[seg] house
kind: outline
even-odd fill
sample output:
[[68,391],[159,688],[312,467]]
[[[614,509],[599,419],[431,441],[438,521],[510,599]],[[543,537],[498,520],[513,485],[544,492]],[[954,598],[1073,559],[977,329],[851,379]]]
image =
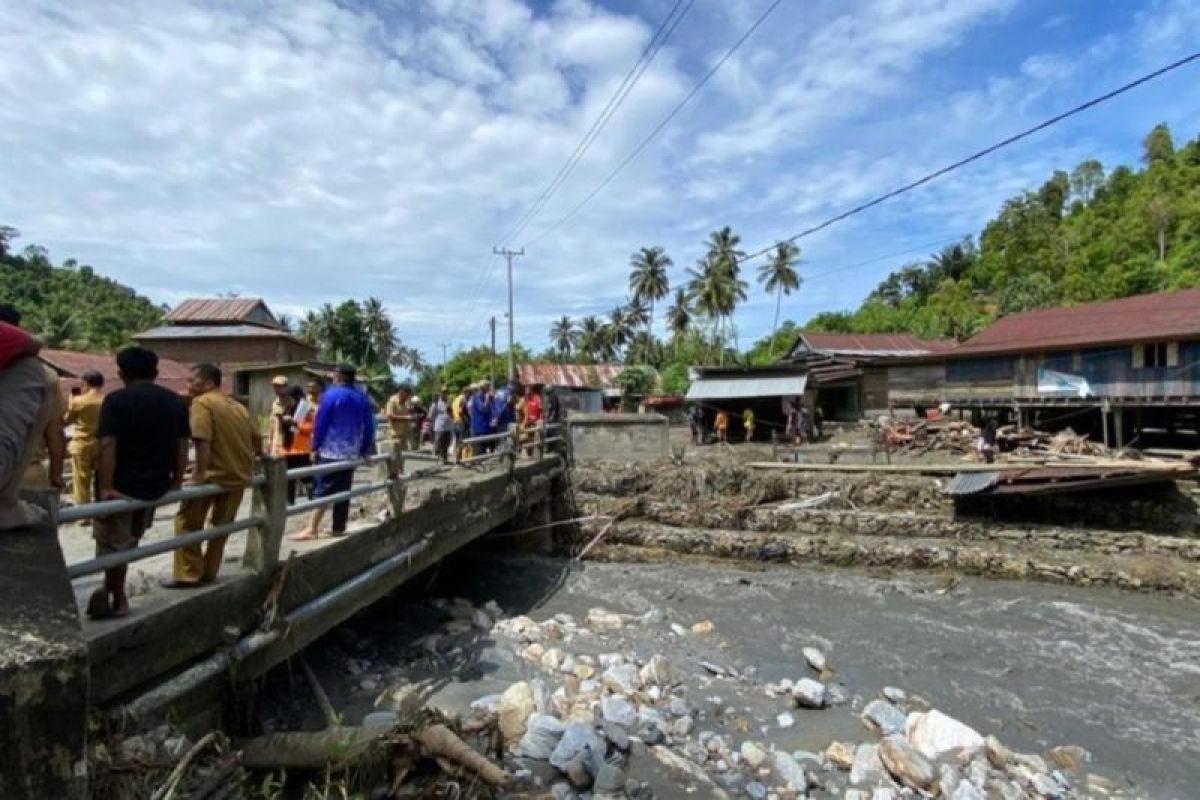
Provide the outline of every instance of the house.
[[[105,378],[102,393],[106,395],[122,387],[114,355],[50,349],[42,349],[38,357],[59,375],[60,388],[66,401],[74,389],[84,389],[81,377],[85,372],[96,371]],[[189,366],[159,357],[157,383],[181,395],[188,395]]]
[[275,397],[272,380],[278,376],[286,377],[291,385],[305,388],[312,377],[328,378],[335,371],[336,365],[312,361],[301,361],[283,364],[239,365],[233,369],[230,381],[233,394],[247,406],[251,417],[265,429]]
[[[1200,288],[1018,313],[1000,318],[977,335],[938,357],[913,358],[889,371],[889,391],[893,404],[912,401],[929,405],[939,403],[1007,414],[1011,412],[1033,424],[1079,409],[1077,429],[1089,425],[1085,410],[1090,410],[1094,428],[1120,446],[1147,426],[1175,428],[1182,424],[1195,428],[1200,396]],[[921,370],[923,387],[916,388],[916,370]]]
[[317,355],[317,348],[299,339],[283,327],[261,298],[195,298],[184,301],[165,316],[162,325],[135,335],[133,340],[165,357],[186,363],[212,362],[230,371],[237,365],[254,364],[287,364],[311,360]]
[[541,386],[556,389],[564,413],[567,409],[585,413],[598,413],[604,411],[606,400],[610,406],[621,394],[618,378],[625,368],[622,364],[599,364],[593,365],[542,363],[525,363],[518,366],[517,375],[519,382],[526,386]]

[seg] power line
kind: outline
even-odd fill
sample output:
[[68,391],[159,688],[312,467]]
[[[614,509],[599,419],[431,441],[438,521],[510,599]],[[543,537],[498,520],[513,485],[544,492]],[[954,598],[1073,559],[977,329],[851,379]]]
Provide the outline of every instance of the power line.
[[645,149],[648,145],[700,91],[706,84],[775,10],[783,0],[775,0],[721,57],[679,103],[666,116],[610,173],[565,215],[535,237],[523,245],[529,247],[542,240],[569,220],[576,214],[614,179],[630,163]]
[[551,197],[574,170],[650,65],[689,10],[695,0],[677,0],[668,15],[664,18],[644,50],[629,70],[606,104],[566,161],[539,195],[531,206],[519,219],[510,233],[502,239],[502,244],[507,245],[534,219]]
[[[1118,96],[1167,73],[1200,59],[1200,52],[1196,52],[1140,77],[1100,96],[1092,99],[1046,120],[900,187],[867,201],[802,231],[783,241],[794,242],[936,179],[1080,113]],[[776,247],[777,243],[750,253],[737,261],[741,263],[769,253]]]

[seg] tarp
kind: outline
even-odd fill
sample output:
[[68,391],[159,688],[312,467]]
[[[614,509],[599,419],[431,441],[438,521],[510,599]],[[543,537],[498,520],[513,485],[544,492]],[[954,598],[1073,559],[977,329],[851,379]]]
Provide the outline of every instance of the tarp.
[[746,376],[742,377],[698,378],[692,382],[686,396],[688,400],[713,400],[741,398],[800,396],[804,394],[808,375],[786,375],[771,377]]
[[1084,377],[1042,368],[1037,370],[1037,390],[1039,395],[1058,397],[1074,397],[1087,398],[1091,393],[1089,383]]

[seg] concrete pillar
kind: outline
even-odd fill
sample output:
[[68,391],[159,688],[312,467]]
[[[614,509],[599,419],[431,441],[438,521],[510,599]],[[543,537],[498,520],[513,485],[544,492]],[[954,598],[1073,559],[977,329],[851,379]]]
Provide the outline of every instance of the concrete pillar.
[[60,798],[74,800],[89,797],[86,754],[86,727],[88,700],[88,651],[82,635],[76,603],[54,527],[49,524],[0,533],[0,754],[0,796],[9,800]]
[[1115,446],[1119,448],[1124,446],[1125,442],[1123,412],[1123,408],[1118,407],[1113,411],[1115,434]]
[[243,562],[246,567],[260,573],[266,573],[273,569],[278,562],[282,540],[286,527],[287,491],[286,460],[279,457],[263,458],[260,474],[265,478],[265,483],[254,490],[252,496],[251,515],[263,518],[264,524],[249,531]]

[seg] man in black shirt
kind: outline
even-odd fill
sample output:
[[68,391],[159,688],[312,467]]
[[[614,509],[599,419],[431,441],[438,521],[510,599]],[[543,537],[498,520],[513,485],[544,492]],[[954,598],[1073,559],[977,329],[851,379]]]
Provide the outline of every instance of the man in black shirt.
[[[187,406],[181,397],[156,383],[158,358],[154,352],[138,347],[128,347],[117,354],[117,365],[124,387],[106,397],[101,408],[98,435],[100,446],[97,495],[101,501],[125,498],[149,501],[162,497],[167,491],[181,486],[186,468],[190,433]],[[153,508],[118,513],[94,520],[93,527],[97,556],[134,548],[153,520]],[[125,585],[127,565],[105,570],[105,586],[92,595],[87,612],[93,617],[123,616],[129,611]]]

